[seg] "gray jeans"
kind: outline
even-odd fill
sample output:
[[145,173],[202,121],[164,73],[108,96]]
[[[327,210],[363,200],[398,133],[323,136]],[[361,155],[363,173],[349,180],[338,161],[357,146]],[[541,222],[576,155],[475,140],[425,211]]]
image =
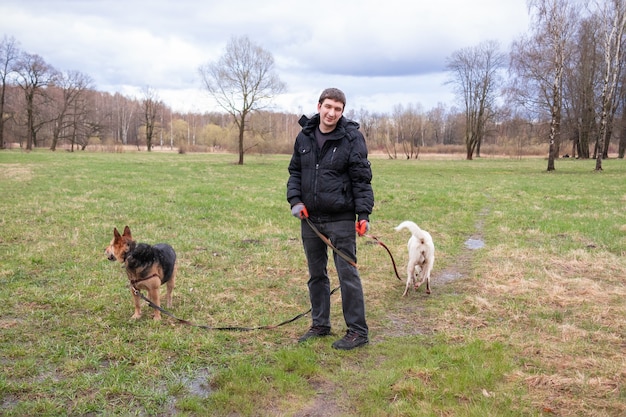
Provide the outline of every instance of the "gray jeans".
[[[308,264],[309,274],[308,286],[311,305],[312,325],[330,327],[330,282],[327,269],[329,248],[313,231],[304,219],[301,223],[301,232],[304,249]],[[333,251],[333,259],[338,275],[341,291],[343,315],[348,329],[364,336],[368,337],[368,328],[365,317],[365,307],[362,283],[357,269]],[[323,222],[315,224],[319,231],[329,239],[335,247],[345,253],[356,261],[356,242],[355,221],[349,220],[345,221]]]

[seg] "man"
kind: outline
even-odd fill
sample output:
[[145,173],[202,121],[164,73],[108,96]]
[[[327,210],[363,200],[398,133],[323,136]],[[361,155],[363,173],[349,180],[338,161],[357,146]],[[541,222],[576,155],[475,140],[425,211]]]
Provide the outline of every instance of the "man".
[[301,234],[309,271],[308,287],[311,305],[312,325],[298,342],[329,335],[331,331],[330,314],[330,282],[327,269],[329,251],[326,240],[334,246],[333,257],[340,284],[343,314],[347,329],[346,335],[332,344],[335,349],[349,350],[367,344],[369,340],[362,283],[356,267],[356,233],[363,236],[369,229],[369,218],[375,201],[371,184],[372,174],[364,138],[358,129],[360,124],[343,117],[346,101],[344,93],[337,88],[328,88],[322,92],[317,105],[317,113],[309,120],[305,115],[300,119],[301,131],[296,138],[292,157],[288,169],[290,175],[287,184],[287,198],[294,216],[301,219]]

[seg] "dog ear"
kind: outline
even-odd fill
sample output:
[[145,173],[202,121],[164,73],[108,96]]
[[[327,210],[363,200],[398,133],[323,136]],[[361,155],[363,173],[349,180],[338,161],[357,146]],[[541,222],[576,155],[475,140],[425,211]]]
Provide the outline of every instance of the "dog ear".
[[114,227],[113,234],[114,232],[114,238],[117,239],[121,238],[121,236],[118,231],[117,228]]
[[131,231],[129,227],[130,226],[125,226],[124,233],[123,231],[123,236],[126,236],[130,238],[131,236]]

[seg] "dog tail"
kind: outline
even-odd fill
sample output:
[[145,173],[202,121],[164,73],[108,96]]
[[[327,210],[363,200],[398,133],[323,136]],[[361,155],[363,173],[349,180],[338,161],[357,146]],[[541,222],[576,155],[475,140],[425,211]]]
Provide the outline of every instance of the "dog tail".
[[418,226],[418,225],[411,221],[404,221],[398,225],[395,229],[397,231],[401,231],[399,230],[405,229],[409,230],[413,236],[415,236],[419,235],[421,230]]

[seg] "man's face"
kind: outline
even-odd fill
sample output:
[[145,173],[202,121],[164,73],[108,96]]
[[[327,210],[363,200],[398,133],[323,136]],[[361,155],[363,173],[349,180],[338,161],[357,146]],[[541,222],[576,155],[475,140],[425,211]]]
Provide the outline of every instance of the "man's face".
[[324,133],[328,133],[335,129],[338,121],[341,117],[344,109],[344,106],[342,102],[326,98],[322,103],[318,103],[318,111],[320,115],[320,130]]

